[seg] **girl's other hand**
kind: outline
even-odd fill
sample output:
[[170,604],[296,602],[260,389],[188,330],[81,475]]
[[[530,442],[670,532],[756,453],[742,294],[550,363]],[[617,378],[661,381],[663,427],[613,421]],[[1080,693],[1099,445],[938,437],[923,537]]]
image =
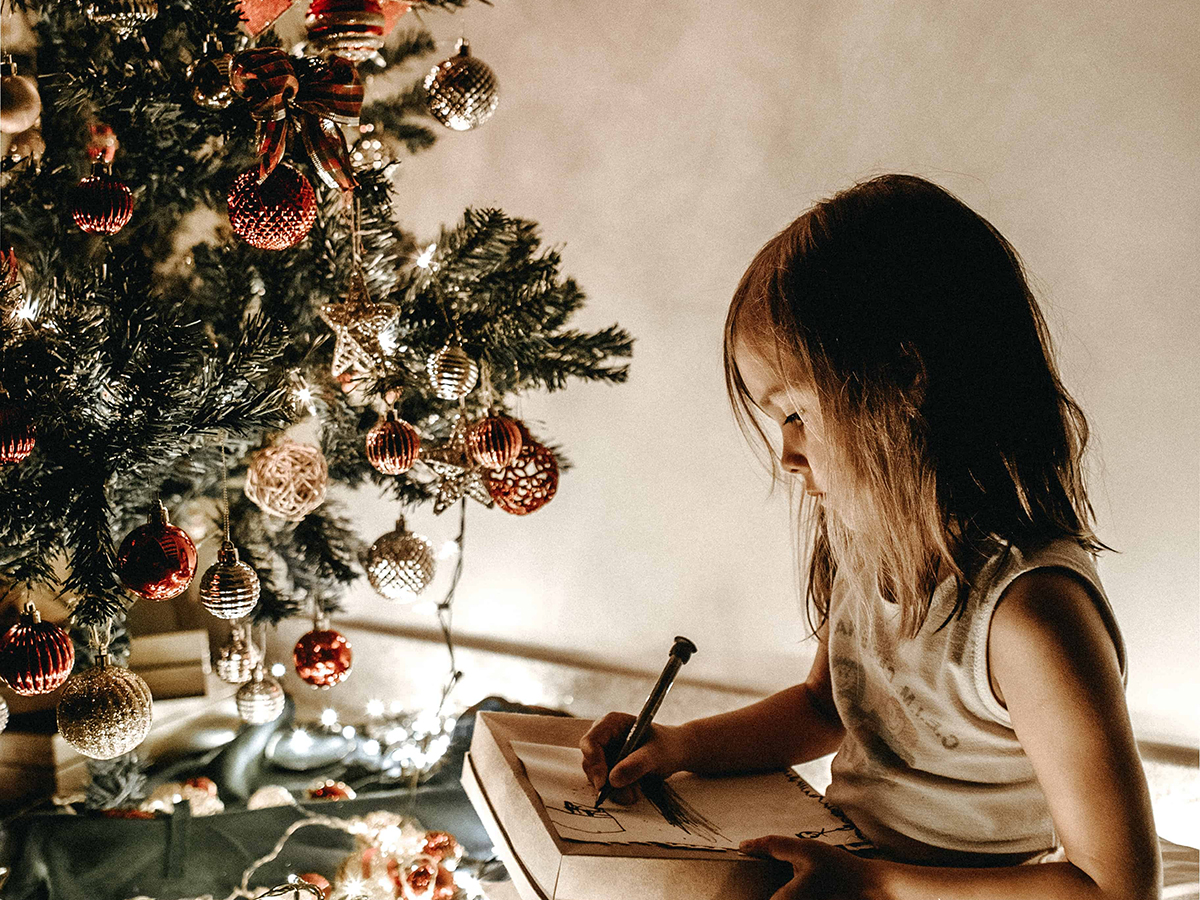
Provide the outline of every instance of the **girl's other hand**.
[[739,847],[740,852],[753,856],[776,859],[791,864],[794,876],[772,896],[769,900],[857,900],[868,892],[870,863],[840,848],[815,840],[776,835],[771,835],[743,841]]
[[580,741],[580,748],[583,753],[583,771],[597,792],[609,781],[614,789],[610,796],[618,803],[628,805],[635,801],[636,793],[631,786],[645,775],[654,774],[665,777],[683,768],[683,742],[679,727],[651,724],[649,739],[609,772],[609,761],[616,757],[636,718],[628,713],[612,712],[596,721]]

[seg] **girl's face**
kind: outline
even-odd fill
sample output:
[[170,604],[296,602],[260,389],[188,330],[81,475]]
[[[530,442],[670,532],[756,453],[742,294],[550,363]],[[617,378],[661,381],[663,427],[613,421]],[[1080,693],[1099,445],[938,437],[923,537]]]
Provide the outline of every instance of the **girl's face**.
[[734,345],[734,361],[754,405],[778,425],[781,434],[780,463],[786,473],[803,478],[806,493],[824,503],[828,502],[825,492],[829,485],[830,459],[817,395],[796,366],[794,372],[785,353],[779,360],[770,342],[741,339]]

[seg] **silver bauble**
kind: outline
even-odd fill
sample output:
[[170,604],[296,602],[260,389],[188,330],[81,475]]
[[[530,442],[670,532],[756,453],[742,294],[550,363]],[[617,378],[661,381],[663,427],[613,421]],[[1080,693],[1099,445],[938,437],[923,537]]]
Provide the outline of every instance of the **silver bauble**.
[[470,48],[466,40],[460,40],[457,55],[439,64],[429,73],[424,82],[429,110],[432,116],[444,125],[456,131],[470,130],[486,122],[494,112],[498,103],[498,88],[494,73],[487,64],[470,55]]
[[243,626],[235,625],[232,629],[229,640],[220,648],[214,666],[220,679],[226,683],[240,685],[249,681],[260,659],[259,653],[255,645],[248,639]]
[[64,739],[83,755],[94,759],[105,760],[124,754],[141,743],[149,732],[152,721],[152,701],[150,689],[141,677],[127,669],[109,664],[106,655],[102,653],[93,667],[73,675],[63,687],[57,707],[57,729]]
[[206,610],[216,617],[229,620],[239,619],[248,614],[257,604],[261,589],[259,578],[249,565],[240,561],[237,548],[226,539],[219,550],[217,562],[204,572],[199,589],[200,602]]
[[285,706],[285,696],[282,688],[276,679],[263,673],[261,665],[255,669],[252,679],[237,689],[235,700],[240,718],[248,724],[257,725],[273,721],[281,715]]
[[426,588],[434,576],[435,562],[433,546],[425,537],[408,532],[402,516],[397,523],[396,529],[378,538],[369,549],[363,562],[370,583],[379,594],[388,599],[400,602],[412,602],[420,592]]
[[479,374],[478,364],[456,343],[450,342],[428,358],[426,368],[433,388],[439,399],[456,400],[466,396],[477,382]]

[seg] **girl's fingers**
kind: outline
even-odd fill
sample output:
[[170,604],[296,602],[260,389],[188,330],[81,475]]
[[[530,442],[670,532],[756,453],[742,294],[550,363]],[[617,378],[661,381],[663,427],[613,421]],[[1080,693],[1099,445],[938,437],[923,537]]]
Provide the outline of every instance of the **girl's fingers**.
[[593,787],[598,790],[603,786],[608,776],[608,756],[617,752],[635,718],[628,714],[614,712],[597,721],[581,739],[580,748],[583,754],[583,770]]

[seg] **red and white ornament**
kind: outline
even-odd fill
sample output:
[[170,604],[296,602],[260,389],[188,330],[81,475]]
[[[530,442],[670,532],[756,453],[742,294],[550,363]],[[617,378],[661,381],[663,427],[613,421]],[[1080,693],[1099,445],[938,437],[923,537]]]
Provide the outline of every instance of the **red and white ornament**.
[[384,420],[377,423],[368,432],[366,438],[366,455],[368,460],[375,469],[385,474],[395,475],[404,473],[414,465],[420,453],[420,435],[416,428],[402,419],[398,419],[394,411],[389,410]]
[[26,696],[50,693],[59,688],[71,674],[75,659],[75,649],[68,633],[58,625],[42,621],[39,613],[32,602],[27,602],[17,624],[10,627],[0,639],[0,677],[15,693]]
[[317,688],[329,688],[341,681],[350,674],[352,663],[352,649],[346,638],[339,632],[329,627],[328,620],[322,617],[314,623],[314,628],[300,637],[293,650],[293,660],[297,674],[303,681]]
[[287,163],[280,162],[263,182],[259,184],[259,167],[255,166],[238,176],[231,187],[227,198],[230,222],[234,232],[246,242],[259,249],[282,250],[296,245],[305,238],[316,219],[316,196],[311,184],[299,171]]
[[339,801],[356,799],[356,793],[353,788],[342,782],[331,779],[326,779],[315,782],[307,788],[306,793],[309,799],[318,800],[328,800]]
[[338,56],[357,62],[369,59],[384,45],[386,20],[381,3],[377,0],[312,0],[305,20],[309,49],[322,57]]

